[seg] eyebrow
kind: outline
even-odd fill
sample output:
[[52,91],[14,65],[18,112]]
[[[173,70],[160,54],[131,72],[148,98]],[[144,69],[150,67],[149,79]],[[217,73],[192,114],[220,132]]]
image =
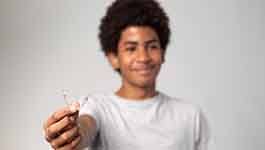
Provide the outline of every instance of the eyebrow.
[[[128,41],[124,42],[124,45],[136,45],[139,43],[136,41]],[[144,42],[144,44],[148,44],[152,43],[159,42],[158,40],[154,38],[154,39],[149,40]]]
[[145,44],[147,44],[159,42],[157,39],[151,39],[153,40],[146,41]]

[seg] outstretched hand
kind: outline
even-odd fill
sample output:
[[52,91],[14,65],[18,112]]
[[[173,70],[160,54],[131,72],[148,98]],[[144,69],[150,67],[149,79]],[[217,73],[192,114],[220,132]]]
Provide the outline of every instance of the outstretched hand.
[[80,142],[81,138],[77,121],[79,110],[79,103],[74,103],[69,106],[66,106],[61,108],[56,111],[45,121],[44,126],[44,132],[46,140],[50,143],[51,147],[56,150],[72,150],[76,148]]

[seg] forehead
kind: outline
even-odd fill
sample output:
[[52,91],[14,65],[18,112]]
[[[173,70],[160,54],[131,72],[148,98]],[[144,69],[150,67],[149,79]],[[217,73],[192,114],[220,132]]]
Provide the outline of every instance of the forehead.
[[120,43],[131,41],[140,42],[145,42],[151,40],[159,40],[158,36],[156,32],[153,28],[146,26],[131,26],[126,28],[122,31],[120,39]]

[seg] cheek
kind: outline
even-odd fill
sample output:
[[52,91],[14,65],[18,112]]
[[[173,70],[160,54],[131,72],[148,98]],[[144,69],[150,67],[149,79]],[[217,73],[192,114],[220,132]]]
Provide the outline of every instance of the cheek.
[[126,70],[130,69],[131,64],[132,66],[133,60],[131,57],[123,57],[125,56],[121,57],[121,59],[119,60],[121,68],[124,70]]
[[154,53],[152,56],[152,59],[156,62],[154,63],[161,64],[162,64],[163,60],[163,54],[162,56],[161,52],[156,52],[158,53]]

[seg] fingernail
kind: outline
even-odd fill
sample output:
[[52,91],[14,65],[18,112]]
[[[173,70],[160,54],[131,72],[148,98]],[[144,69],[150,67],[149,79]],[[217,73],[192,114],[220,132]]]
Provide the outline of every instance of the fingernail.
[[70,122],[74,122],[75,120],[75,118],[71,116],[69,119],[72,121]]

